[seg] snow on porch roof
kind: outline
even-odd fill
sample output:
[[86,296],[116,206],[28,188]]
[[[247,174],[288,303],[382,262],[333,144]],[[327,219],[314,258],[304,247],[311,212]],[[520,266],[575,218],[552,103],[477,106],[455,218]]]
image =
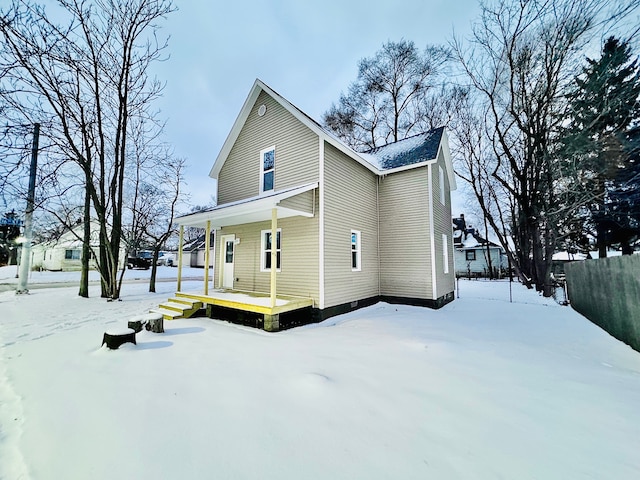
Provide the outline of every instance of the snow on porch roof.
[[317,188],[318,182],[308,184],[279,191],[268,194],[264,194],[217,206],[206,210],[176,218],[176,223],[185,226],[205,227],[207,221],[211,221],[211,227],[215,228],[270,220],[273,207],[278,209],[278,218],[285,218],[293,216],[299,216],[314,217],[313,212],[284,207],[279,205],[281,201]]

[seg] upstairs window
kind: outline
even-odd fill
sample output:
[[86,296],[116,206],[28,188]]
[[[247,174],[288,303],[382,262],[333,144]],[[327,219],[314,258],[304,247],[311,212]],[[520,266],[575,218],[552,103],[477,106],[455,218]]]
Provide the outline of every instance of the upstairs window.
[[[272,263],[272,248],[273,250],[272,234],[271,230],[262,230],[261,235],[261,271],[266,272],[271,271]],[[276,271],[281,271],[281,229],[277,229],[276,242],[275,249],[276,247]]]
[[260,188],[260,193],[272,191],[274,190],[275,171],[275,146],[273,146],[260,152],[261,165],[260,170],[261,173],[260,178],[261,183]]
[[361,271],[361,231],[351,230],[351,263],[352,271]]

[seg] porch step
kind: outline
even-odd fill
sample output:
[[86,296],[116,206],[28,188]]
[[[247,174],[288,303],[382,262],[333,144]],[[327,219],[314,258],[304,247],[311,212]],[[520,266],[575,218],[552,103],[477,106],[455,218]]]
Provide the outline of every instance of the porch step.
[[159,313],[163,315],[163,319],[166,320],[172,320],[180,318],[182,318],[182,313],[160,307],[156,308],[150,309],[150,313]]
[[159,308],[151,310],[155,313],[161,313],[165,320],[171,320],[179,318],[188,318],[192,316],[202,308],[203,306],[202,302],[190,300],[186,298],[171,298],[166,302],[160,304]]

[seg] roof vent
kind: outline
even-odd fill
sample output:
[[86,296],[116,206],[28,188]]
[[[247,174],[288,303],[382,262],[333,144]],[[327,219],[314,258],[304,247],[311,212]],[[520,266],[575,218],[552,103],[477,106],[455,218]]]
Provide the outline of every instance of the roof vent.
[[266,112],[267,108],[266,105],[263,104],[259,106],[258,111],[258,116],[264,116]]

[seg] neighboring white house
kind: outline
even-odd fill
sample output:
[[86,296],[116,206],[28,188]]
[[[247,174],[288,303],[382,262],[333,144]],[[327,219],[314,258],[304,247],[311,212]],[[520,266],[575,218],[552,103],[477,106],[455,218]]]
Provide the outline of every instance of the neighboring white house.
[[[83,242],[82,238],[84,226],[81,224],[77,226],[61,235],[58,239],[33,245],[32,252],[31,269],[36,270],[67,271],[74,271],[81,270],[81,263]],[[92,224],[91,241],[91,245],[96,252],[99,244],[98,237],[98,228],[97,224]],[[126,257],[126,250],[121,247],[120,258],[120,267],[124,266],[124,261]],[[93,255],[92,254],[91,269],[96,267]]]
[[[184,265],[192,267],[199,267],[203,268],[205,264],[205,235],[203,234],[197,238],[184,244],[182,251]],[[211,232],[210,249],[210,256],[209,267],[213,269],[215,262],[215,254],[214,250],[215,242],[215,232]]]
[[501,246],[483,238],[471,226],[467,227],[463,215],[459,218],[453,219],[454,237],[454,262],[456,275],[461,276],[478,276],[489,277],[490,268],[493,272],[494,276],[500,276],[504,270],[508,268],[506,254]]

